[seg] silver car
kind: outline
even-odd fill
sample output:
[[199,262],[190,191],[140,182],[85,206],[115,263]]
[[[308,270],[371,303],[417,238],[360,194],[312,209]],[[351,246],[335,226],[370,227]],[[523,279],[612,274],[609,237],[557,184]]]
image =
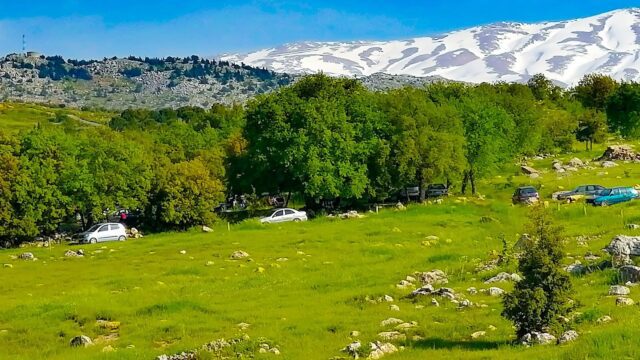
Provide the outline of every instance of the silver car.
[[86,231],[76,235],[75,238],[81,243],[95,243],[109,241],[123,241],[127,239],[126,229],[123,224],[117,223],[103,223],[94,225]]
[[261,223],[276,223],[293,221],[296,222],[303,221],[307,221],[308,219],[306,212],[302,211],[298,211],[293,209],[287,208],[282,209],[275,210],[272,215],[265,217],[261,218]]

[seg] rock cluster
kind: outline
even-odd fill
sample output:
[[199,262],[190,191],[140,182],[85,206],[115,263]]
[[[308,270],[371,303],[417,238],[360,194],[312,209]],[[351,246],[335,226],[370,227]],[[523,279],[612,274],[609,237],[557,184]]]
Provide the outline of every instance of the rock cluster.
[[509,281],[518,282],[522,280],[522,279],[519,275],[515,273],[511,274],[504,272],[502,272],[484,282],[485,284],[489,284],[499,282],[511,282]]
[[528,346],[537,345],[545,345],[552,344],[556,343],[556,338],[552,335],[548,333],[538,332],[532,332],[527,334],[526,334],[519,340],[521,344]]
[[640,154],[635,153],[631,147],[627,145],[612,145],[607,148],[601,157],[596,160],[600,161],[604,161],[621,160],[625,161],[640,160]]
[[609,254],[613,256],[616,263],[627,264],[631,263],[630,256],[636,256],[640,255],[640,237],[634,237],[621,235],[617,235],[605,249]]

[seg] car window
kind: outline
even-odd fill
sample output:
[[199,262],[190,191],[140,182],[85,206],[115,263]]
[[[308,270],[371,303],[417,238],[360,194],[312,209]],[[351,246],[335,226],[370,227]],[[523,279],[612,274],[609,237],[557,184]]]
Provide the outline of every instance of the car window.
[[290,210],[285,210],[285,214],[288,215],[294,214],[294,211]]
[[611,195],[618,195],[620,194],[620,190],[618,189],[614,189],[611,191]]
[[111,224],[110,226],[110,230],[119,230],[120,228],[121,227],[117,224]]
[[595,190],[595,187],[591,185],[586,187],[586,191],[590,192]]
[[579,186],[575,191],[579,193],[581,192],[585,192],[586,191],[586,187],[584,186]]
[[278,217],[283,215],[284,213],[284,211],[282,210],[278,210],[280,211],[276,211],[274,215],[274,217]]
[[532,194],[536,192],[537,191],[533,188],[525,188],[521,190],[521,194]]
[[107,225],[102,226],[98,231],[101,232],[105,232],[109,230],[109,226]]

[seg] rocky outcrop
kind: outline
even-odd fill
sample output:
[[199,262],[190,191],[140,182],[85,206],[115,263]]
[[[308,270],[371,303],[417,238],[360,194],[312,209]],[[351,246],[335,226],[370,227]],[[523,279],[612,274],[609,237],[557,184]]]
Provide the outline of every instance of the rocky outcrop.
[[640,267],[632,265],[627,265],[623,266],[618,269],[622,280],[623,282],[627,282],[636,283],[640,281]]
[[556,338],[552,335],[548,333],[540,332],[532,332],[527,334],[526,334],[520,339],[520,343],[527,346],[538,345],[545,345],[552,344],[556,343]]
[[601,161],[608,161],[617,160],[630,161],[640,159],[640,155],[635,153],[631,146],[627,145],[610,145],[605,151],[601,157],[596,160]]
[[621,235],[617,235],[605,249],[608,253],[614,257],[614,262],[618,264],[627,264],[631,263],[630,256],[636,256],[640,255],[640,237],[634,237]]

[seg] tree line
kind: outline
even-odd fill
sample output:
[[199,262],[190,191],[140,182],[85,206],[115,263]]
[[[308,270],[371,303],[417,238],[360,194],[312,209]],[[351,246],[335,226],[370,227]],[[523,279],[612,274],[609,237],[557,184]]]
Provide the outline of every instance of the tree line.
[[17,135],[0,131],[0,240],[18,242],[40,234],[52,233],[65,224],[79,222],[85,226],[105,219],[109,212],[120,208],[137,210],[143,226],[155,230],[182,229],[215,221],[214,207],[231,194],[295,194],[303,199],[307,208],[318,209],[324,201],[339,201],[347,208],[386,200],[400,188],[418,185],[423,191],[428,183],[440,182],[459,187],[461,192],[476,192],[478,181],[523,155],[569,151],[576,139],[589,145],[604,140],[609,132],[628,137],[640,137],[640,84],[619,83],[603,75],[588,75],[575,88],[563,90],[542,76],[535,76],[526,84],[503,83],[471,85],[455,83],[436,83],[423,88],[405,88],[383,92],[371,92],[355,79],[334,78],[319,74],[304,77],[291,86],[257,97],[243,106],[216,105],[209,109],[190,107],[157,110],[129,109],[114,117],[107,128],[81,129],[68,121],[57,127],[38,127]]

